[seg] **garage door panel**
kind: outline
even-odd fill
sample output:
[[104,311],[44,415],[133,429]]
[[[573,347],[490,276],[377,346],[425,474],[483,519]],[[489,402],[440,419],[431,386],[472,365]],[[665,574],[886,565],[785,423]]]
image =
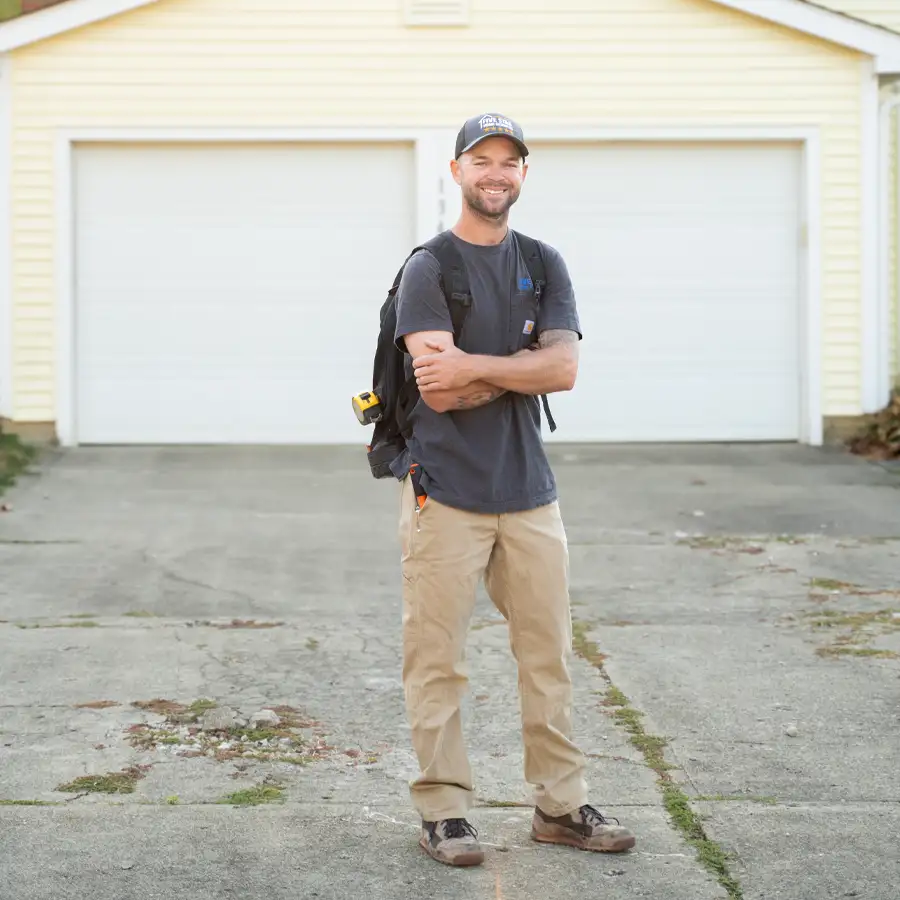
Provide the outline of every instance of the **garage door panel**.
[[799,435],[800,386],[799,353],[799,151],[791,145],[535,144],[523,194],[512,214],[512,226],[552,244],[563,253],[574,283],[584,335],[578,384],[573,392],[552,398],[559,428],[552,440],[739,440],[796,439]]
[[379,307],[398,267],[414,243],[414,157],[409,145],[247,145],[243,146],[85,147],[76,150],[76,202],[77,429],[80,442],[222,443],[347,442],[363,444],[367,435],[351,414],[349,397],[370,385]]

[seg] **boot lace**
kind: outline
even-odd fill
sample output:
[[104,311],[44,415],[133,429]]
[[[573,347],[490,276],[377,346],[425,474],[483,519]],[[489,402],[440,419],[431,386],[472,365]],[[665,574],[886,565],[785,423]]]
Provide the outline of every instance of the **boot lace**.
[[584,824],[590,826],[600,826],[607,825],[613,822],[618,826],[620,824],[618,820],[614,818],[610,819],[606,818],[600,811],[589,805],[585,805],[580,808],[580,813]]
[[477,830],[466,820],[462,818],[447,819],[444,822],[443,832],[446,839],[463,839],[469,837],[477,839]]

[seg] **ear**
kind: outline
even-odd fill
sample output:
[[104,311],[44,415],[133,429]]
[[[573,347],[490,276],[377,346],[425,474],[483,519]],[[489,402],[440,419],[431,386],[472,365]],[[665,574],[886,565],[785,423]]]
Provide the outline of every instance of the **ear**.
[[462,176],[459,162],[455,159],[450,161],[450,168],[452,176],[455,182],[459,185],[461,185]]

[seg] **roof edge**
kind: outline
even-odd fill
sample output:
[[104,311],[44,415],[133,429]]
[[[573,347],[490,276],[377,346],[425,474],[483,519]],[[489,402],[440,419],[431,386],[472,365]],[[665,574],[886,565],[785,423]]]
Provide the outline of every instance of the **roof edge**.
[[8,52],[120,14],[135,9],[154,3],[159,0],[69,0],[59,4],[8,20],[0,25],[0,53]]
[[900,34],[839,12],[802,0],[710,0],[715,4],[748,14],[859,52],[874,58],[876,72],[880,74],[900,73]]
[[[715,4],[748,14],[859,52],[873,57],[877,74],[900,74],[900,35],[868,23],[802,0],[709,0]],[[0,53],[8,52],[110,17],[154,3],[159,0],[69,0],[61,3],[0,24]]]

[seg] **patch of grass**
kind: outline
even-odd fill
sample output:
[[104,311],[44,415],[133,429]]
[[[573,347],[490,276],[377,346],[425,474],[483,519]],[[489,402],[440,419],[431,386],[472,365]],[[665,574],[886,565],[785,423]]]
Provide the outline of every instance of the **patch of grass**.
[[59,623],[46,626],[48,628],[96,628],[103,627],[97,622],[90,619],[84,619],[66,623]]
[[23,473],[37,456],[37,450],[33,447],[22,442],[17,436],[0,434],[0,494],[15,483],[17,476]]
[[189,706],[163,698],[157,698],[147,701],[134,701],[131,705],[136,708],[165,716],[168,725],[196,724],[205,712],[217,707],[217,702],[203,698],[193,701]]
[[86,613],[81,613],[77,614],[69,614],[64,618],[79,619],[91,619],[96,618],[96,614]]
[[306,766],[315,761],[314,757],[293,755],[277,756],[274,761],[299,766]]
[[753,543],[742,537],[718,536],[696,536],[692,537],[679,539],[676,543],[682,546],[687,546],[693,549],[722,550],[753,555],[758,555],[764,552],[763,547]]
[[246,737],[248,741],[253,742],[266,741],[289,736],[282,730],[278,730],[270,728],[240,728],[230,729],[228,733],[230,738],[235,739],[239,739]]
[[821,647],[816,650],[817,655],[827,658],[832,657],[846,656],[891,659],[895,659],[900,658],[900,655],[894,651],[863,647],[837,646],[829,646],[825,647]]
[[820,633],[832,632],[832,640],[830,645],[817,648],[816,653],[823,658],[846,656],[880,658],[898,658],[898,654],[890,650],[880,650],[866,646],[876,637],[900,631],[900,610],[888,608],[874,611],[856,611],[822,610],[806,614],[804,618],[814,630]]
[[319,646],[319,641],[313,637],[309,637],[306,641],[306,647],[311,650],[316,650]]
[[102,775],[89,775],[76,778],[71,782],[58,785],[55,790],[67,793],[92,793],[125,794],[134,793],[136,782],[145,777],[147,766],[130,766],[119,772],[109,773]]
[[102,700],[100,701],[92,701],[84,703],[76,704],[75,703],[74,708],[81,709],[104,709],[119,706],[119,702],[108,700]]
[[609,688],[606,692],[603,704],[607,706],[618,706],[622,707],[627,706],[629,702],[628,699],[620,689],[611,684]]
[[157,617],[158,614],[144,610],[135,610],[124,613],[124,617],[143,618],[152,618]]
[[166,798],[165,803],[172,806],[180,804],[180,799],[177,795],[173,795]]
[[592,665],[598,668],[602,668],[606,656],[600,652],[598,644],[588,637],[594,623],[579,620],[575,620],[572,625],[573,637],[573,647],[574,651]]
[[61,804],[57,801],[21,800],[0,799],[0,806],[54,806]]
[[708,838],[699,818],[690,805],[689,799],[682,789],[670,781],[661,781],[664,805],[674,825],[694,848],[699,861],[710,873],[714,875],[732,900],[740,900],[743,896],[740,884],[729,872],[727,854],[718,843]]
[[268,785],[258,785],[253,787],[229,794],[218,802],[221,804],[237,806],[253,806],[283,801],[284,789]]
[[860,589],[859,585],[830,578],[811,578],[809,582],[809,588],[812,590],[823,590],[833,592],[849,592]]
[[595,643],[588,636],[591,626],[588,622],[575,622],[573,626],[575,651],[598,669],[608,686],[605,705],[613,707],[611,715],[628,733],[630,742],[643,755],[646,765],[656,773],[658,786],[662,792],[664,805],[674,826],[694,849],[701,864],[716,878],[731,900],[743,900],[741,885],[729,872],[727,855],[722,847],[706,835],[699,817],[691,807],[689,798],[669,773],[674,767],[666,762],[663,751],[668,744],[667,738],[647,733],[643,724],[643,713],[631,706],[626,696],[613,684],[603,665],[604,656]]

